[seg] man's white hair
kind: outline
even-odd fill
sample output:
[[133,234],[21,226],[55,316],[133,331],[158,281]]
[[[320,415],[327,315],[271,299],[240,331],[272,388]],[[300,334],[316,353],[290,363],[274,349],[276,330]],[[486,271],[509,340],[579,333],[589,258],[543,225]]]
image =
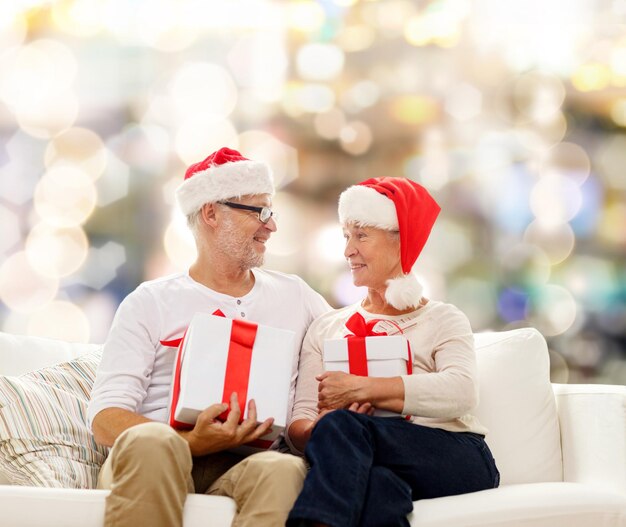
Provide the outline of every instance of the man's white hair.
[[199,224],[202,212],[202,208],[201,208],[191,213],[186,216],[187,224],[195,238],[198,234]]

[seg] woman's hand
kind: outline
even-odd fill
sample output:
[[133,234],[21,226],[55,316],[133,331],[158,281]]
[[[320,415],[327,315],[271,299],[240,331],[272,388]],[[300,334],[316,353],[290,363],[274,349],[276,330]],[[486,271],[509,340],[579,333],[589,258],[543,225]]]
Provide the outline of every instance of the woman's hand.
[[354,403],[362,403],[367,402],[364,396],[365,392],[365,388],[369,380],[367,377],[358,376],[336,371],[328,372],[329,371],[315,377],[319,381],[318,390],[318,408],[320,411],[347,408]]
[[351,404],[348,410],[358,413],[362,414],[373,415],[375,411],[375,407],[374,407],[368,402],[361,404],[355,402]]
[[367,377],[357,376],[341,372],[334,371],[324,373],[315,377],[319,381],[318,390],[318,410],[347,408],[353,403],[370,403],[373,407],[399,413],[403,412],[404,402],[404,384],[401,377]]

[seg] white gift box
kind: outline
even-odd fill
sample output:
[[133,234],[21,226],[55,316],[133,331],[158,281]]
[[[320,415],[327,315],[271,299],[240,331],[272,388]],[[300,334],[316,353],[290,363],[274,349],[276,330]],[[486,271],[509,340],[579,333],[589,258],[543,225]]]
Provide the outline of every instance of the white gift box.
[[[237,324],[251,325],[251,323],[202,313],[196,313],[178,349],[170,398],[169,421],[173,427],[195,424],[198,415],[210,405],[230,400],[230,394],[223,393],[231,343],[231,333]],[[257,421],[261,422],[270,417],[274,418],[271,433],[262,437],[259,445],[264,449],[280,435],[286,426],[289,396],[295,347],[294,342],[295,332],[253,324],[257,328],[250,358],[245,412],[241,396],[239,402],[246,418],[247,414],[247,402],[254,398],[257,409]],[[230,373],[239,374],[247,368],[245,357],[231,357],[230,366],[236,366]]]
[[[412,356],[409,350],[409,344],[406,337],[399,336],[379,336],[357,337],[326,340],[324,344],[324,366],[326,371],[340,371],[351,374],[349,359],[349,341],[364,341],[366,350],[368,377],[394,377],[408,374],[413,364],[409,366]],[[374,415],[381,416],[398,416],[399,414],[384,410],[376,410]]]

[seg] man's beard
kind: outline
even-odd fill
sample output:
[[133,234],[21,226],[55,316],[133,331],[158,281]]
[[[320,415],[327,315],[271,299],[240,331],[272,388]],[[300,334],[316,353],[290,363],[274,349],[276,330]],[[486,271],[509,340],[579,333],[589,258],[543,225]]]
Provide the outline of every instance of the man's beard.
[[257,252],[254,247],[254,240],[251,238],[246,239],[242,234],[233,221],[229,217],[225,217],[221,227],[217,235],[217,239],[219,250],[235,261],[237,266],[242,270],[245,271],[255,267],[259,267],[263,264],[264,258],[264,253]]

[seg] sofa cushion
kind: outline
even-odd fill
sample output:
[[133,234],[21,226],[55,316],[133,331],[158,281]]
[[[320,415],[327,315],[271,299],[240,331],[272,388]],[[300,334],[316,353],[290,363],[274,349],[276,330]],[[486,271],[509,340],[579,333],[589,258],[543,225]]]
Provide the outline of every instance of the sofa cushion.
[[81,355],[97,349],[101,346],[95,344],[71,343],[60,340],[30,336],[16,335],[0,332],[0,374],[15,376],[63,362],[69,361]]
[[475,343],[480,385],[480,403],[474,414],[489,430],[486,440],[493,454],[501,474],[501,484],[508,484],[563,481],[563,475],[558,415],[549,375],[549,356],[546,341],[539,332],[531,327],[505,332],[475,334]]
[[[103,527],[105,502],[110,490],[50,489],[11,486],[0,488],[0,525],[10,527]],[[211,496],[200,494],[190,494],[185,501],[183,515],[183,526],[188,527],[231,527],[237,504],[231,498],[220,496]]]
[[442,498],[423,500],[414,503],[414,511],[409,515],[410,527],[592,527],[624,527],[626,523],[626,496],[589,485],[557,482],[509,486],[472,493]]
[[96,444],[85,420],[87,403],[101,354],[100,350],[95,350],[71,361],[46,368],[17,377],[0,376],[0,469],[13,484],[55,487],[82,488],[92,488],[96,485],[98,471],[106,456],[107,449]]

